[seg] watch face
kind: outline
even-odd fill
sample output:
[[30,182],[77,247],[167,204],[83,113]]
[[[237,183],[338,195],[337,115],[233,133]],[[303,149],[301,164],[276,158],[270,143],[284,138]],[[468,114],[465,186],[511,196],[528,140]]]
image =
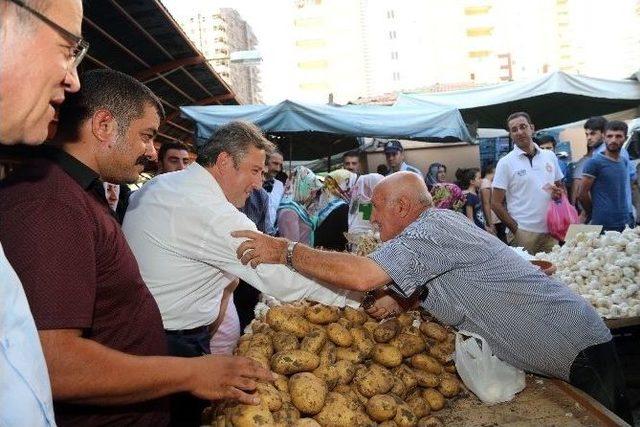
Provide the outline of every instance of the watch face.
[[361,303],[361,308],[366,309],[364,310],[371,308],[375,302],[377,300],[372,292],[367,292],[364,297]]

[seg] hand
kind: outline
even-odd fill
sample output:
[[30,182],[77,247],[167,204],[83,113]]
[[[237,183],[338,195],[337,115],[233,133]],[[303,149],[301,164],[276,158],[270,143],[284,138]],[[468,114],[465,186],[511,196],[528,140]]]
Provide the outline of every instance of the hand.
[[288,244],[288,239],[272,237],[262,233],[246,230],[232,232],[231,236],[237,238],[246,238],[248,239],[241,243],[237,250],[237,256],[244,265],[250,263],[253,268],[262,263],[277,264],[286,264],[286,252]]
[[490,233],[494,235],[498,234],[497,233],[494,225],[485,225],[485,230]]
[[372,306],[365,310],[367,314],[379,320],[386,318],[395,316],[403,311],[401,306],[395,298],[391,295],[387,293],[382,293],[376,300]]
[[246,357],[234,356],[208,355],[200,357],[185,359],[185,363],[191,363],[193,371],[188,384],[188,390],[196,397],[207,400],[216,400],[229,399],[236,400],[242,403],[256,405],[260,403],[259,396],[246,393],[256,390],[256,380],[274,381],[273,374],[255,361]]
[[518,229],[518,224],[519,223],[515,222],[511,225],[506,226],[508,227],[508,228],[511,232],[514,237]]
[[579,215],[579,223],[582,224],[587,224],[589,219],[587,214],[583,209]]
[[551,193],[551,198],[554,200],[558,200],[562,197],[563,193],[563,192],[562,188],[555,185],[553,185],[550,187]]

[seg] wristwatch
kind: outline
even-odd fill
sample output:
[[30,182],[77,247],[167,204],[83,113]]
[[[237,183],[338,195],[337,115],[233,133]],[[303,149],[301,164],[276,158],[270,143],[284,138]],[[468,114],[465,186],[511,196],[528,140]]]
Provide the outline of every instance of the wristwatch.
[[289,241],[287,248],[286,255],[286,265],[291,268],[295,270],[294,266],[293,265],[293,256],[294,250],[298,242],[293,241]]

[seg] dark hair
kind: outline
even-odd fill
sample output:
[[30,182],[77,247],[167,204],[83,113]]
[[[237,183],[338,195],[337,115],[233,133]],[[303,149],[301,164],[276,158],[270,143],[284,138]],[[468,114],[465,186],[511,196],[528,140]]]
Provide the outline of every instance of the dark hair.
[[343,157],[343,161],[346,157],[358,157],[359,159],[360,153],[356,150],[352,150],[343,154],[342,159]]
[[489,163],[485,165],[484,168],[481,173],[481,177],[484,178],[489,174],[495,172],[496,166],[496,164],[494,163]]
[[161,162],[163,161],[168,150],[174,149],[179,150],[184,150],[188,152],[192,151],[187,145],[179,141],[170,141],[162,144],[158,152],[158,161]]
[[625,135],[626,136],[628,132],[628,126],[625,122],[621,121],[613,120],[615,121],[609,121],[605,126],[604,131],[606,132],[611,130],[616,131],[623,131]]
[[537,137],[537,141],[538,145],[551,142],[553,146],[554,150],[557,144],[557,143],[555,139],[552,135],[548,134],[542,134]]
[[607,124],[607,119],[601,116],[596,116],[589,118],[584,124],[584,129],[594,130],[598,130],[602,132],[604,132],[606,124]]
[[149,88],[129,75],[110,69],[100,69],[86,72],[80,76],[81,90],[75,93],[68,94],[66,100],[60,107],[57,134],[57,139],[64,141],[77,139],[79,130],[83,122],[91,118],[100,109],[108,110],[118,123],[118,134],[123,136],[132,121],[143,117],[145,105],[151,105],[155,108],[160,120],[164,120],[164,109],[158,98]]
[[241,161],[252,146],[260,150],[265,150],[268,157],[275,149],[274,144],[266,139],[259,128],[255,125],[251,123],[243,121],[232,121],[218,128],[206,143],[198,149],[197,163],[203,166],[211,166],[215,164],[219,155],[223,152],[228,153],[232,158],[235,166],[238,167]]
[[383,176],[388,174],[389,173],[389,169],[386,164],[381,164],[377,166],[377,173],[383,175]]
[[528,113],[524,112],[520,111],[522,112],[515,112],[509,115],[506,121],[506,129],[509,130],[509,122],[514,119],[520,117],[524,117],[530,125],[531,123],[532,125],[532,121]]
[[479,168],[469,168],[465,169],[458,169],[456,172],[456,177],[458,180],[458,186],[463,190],[467,190],[470,185],[472,180],[474,180],[476,175],[479,171]]

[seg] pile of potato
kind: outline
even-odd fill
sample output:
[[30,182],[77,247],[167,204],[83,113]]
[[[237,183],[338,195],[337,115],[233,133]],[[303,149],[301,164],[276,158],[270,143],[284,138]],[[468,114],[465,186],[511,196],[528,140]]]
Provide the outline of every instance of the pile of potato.
[[419,321],[419,313],[405,314],[379,323],[362,311],[350,308],[340,309],[317,304],[297,306],[289,305],[270,308],[263,321],[253,321],[252,332],[241,337],[236,353],[253,359],[278,374],[274,384],[260,383],[257,390],[261,398],[261,405],[224,404],[212,409],[212,426],[251,426],[440,426],[442,421],[430,414],[444,408],[447,399],[455,396],[461,391],[461,383],[456,375],[452,357],[454,350],[455,334],[433,321]]

